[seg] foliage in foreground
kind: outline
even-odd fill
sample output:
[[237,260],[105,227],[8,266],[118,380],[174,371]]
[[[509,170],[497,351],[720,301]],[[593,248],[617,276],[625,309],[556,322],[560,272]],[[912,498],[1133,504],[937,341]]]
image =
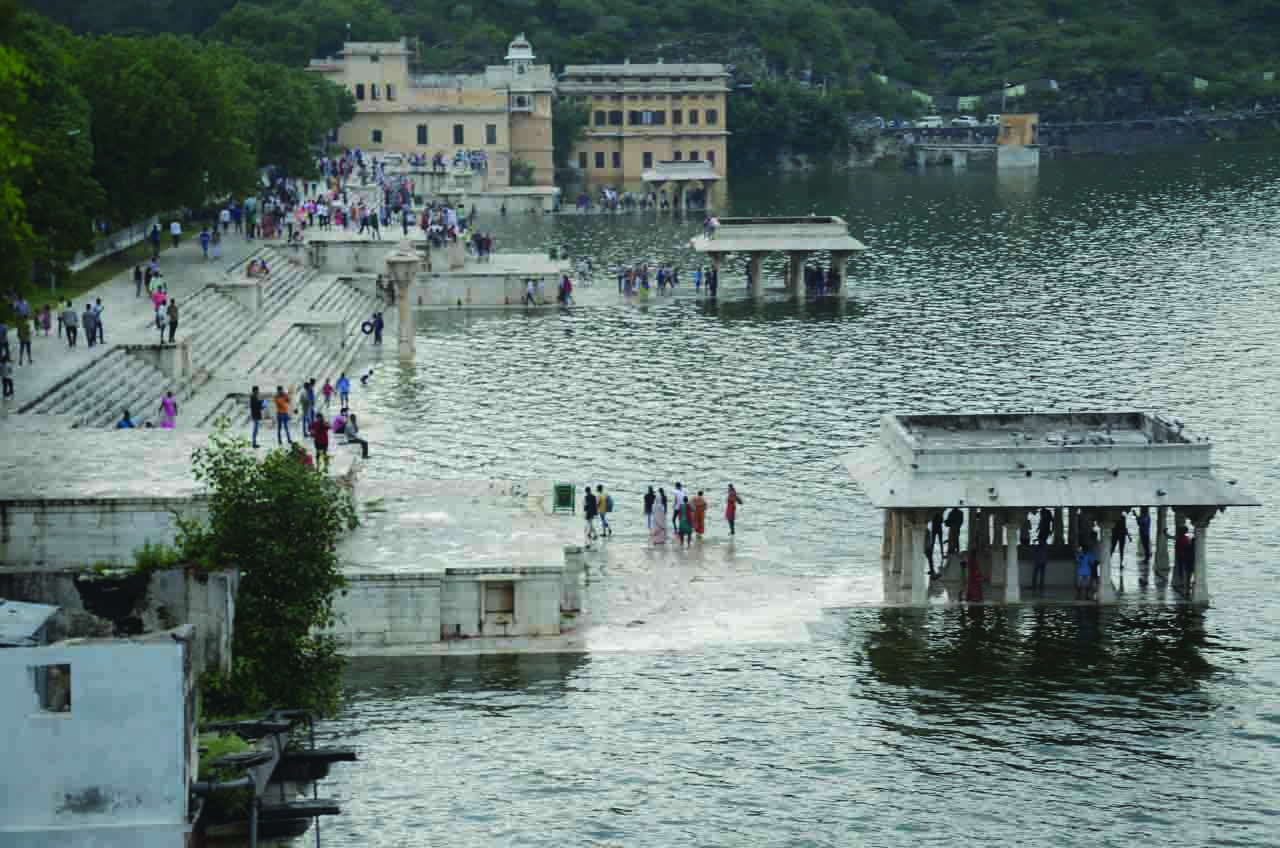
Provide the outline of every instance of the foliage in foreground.
[[341,535],[356,525],[351,493],[332,479],[301,463],[296,453],[277,449],[258,459],[245,441],[218,430],[194,456],[194,473],[209,489],[209,519],[206,526],[184,525],[181,542],[185,560],[240,570],[233,638],[233,670],[229,676],[207,675],[202,688],[206,714],[229,715],[281,707],[308,709],[330,715],[338,704],[342,663],[333,638],[316,632],[332,623],[334,594],[344,586],[335,549]]

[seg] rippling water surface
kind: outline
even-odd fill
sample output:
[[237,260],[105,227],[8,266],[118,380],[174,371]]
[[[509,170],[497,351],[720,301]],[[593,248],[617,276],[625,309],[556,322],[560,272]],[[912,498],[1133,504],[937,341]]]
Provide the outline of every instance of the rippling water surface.
[[[352,661],[344,710],[322,733],[359,749],[360,765],[338,768],[329,784],[346,813],[324,827],[326,845],[835,845],[1010,844],[1280,845],[1280,570],[1271,509],[1227,512],[1210,527],[1211,609],[1163,607],[885,610],[855,606],[878,574],[879,518],[849,481],[839,456],[872,439],[881,413],[1013,408],[1135,408],[1174,412],[1215,439],[1218,465],[1270,505],[1278,504],[1276,398],[1280,390],[1280,164],[1268,149],[1182,151],[1146,159],[1045,163],[1038,178],[1002,178],[987,170],[732,181],[734,214],[840,213],[870,250],[853,264],[848,305],[746,302],[740,265],[725,269],[719,305],[691,294],[634,305],[610,296],[602,279],[574,312],[419,315],[417,363],[381,365],[368,410],[395,430],[366,477],[372,487],[420,477],[604,480],[633,526],[644,486],[681,480],[718,498],[729,480],[744,492],[743,531],[756,553],[742,560],[715,538],[695,564],[699,594],[680,597],[692,625],[670,643],[608,644],[587,654]],[[690,268],[698,261],[685,247],[700,223],[635,215],[489,221],[508,250],[560,244],[602,266],[666,258]],[[751,626],[797,596],[808,597],[801,634]],[[665,560],[613,579],[677,580]],[[703,640],[697,624],[719,613],[740,615]],[[780,280],[781,258],[765,266]]]

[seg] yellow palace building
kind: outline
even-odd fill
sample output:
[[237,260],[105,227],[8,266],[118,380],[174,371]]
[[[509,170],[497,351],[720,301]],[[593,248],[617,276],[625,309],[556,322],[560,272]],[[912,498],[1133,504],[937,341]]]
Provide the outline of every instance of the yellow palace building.
[[726,101],[728,73],[721,64],[668,64],[662,62],[650,64],[568,65],[557,83],[558,96],[576,101],[590,112],[586,137],[575,147],[571,159],[590,181],[632,186],[667,162],[699,162],[722,180],[726,174]]
[[450,158],[459,150],[483,152],[487,161],[489,183],[508,184],[512,161],[522,160],[532,165],[535,185],[550,186],[553,182],[551,107],[556,82],[549,66],[535,64],[531,44],[521,35],[510,43],[504,65],[486,67],[482,74],[418,74],[413,71],[415,52],[407,38],[397,42],[347,42],[337,57],[311,61],[309,69],[349,89],[355,97],[357,109],[354,119],[337,131],[336,143],[376,154],[394,152],[406,155],[443,153]]

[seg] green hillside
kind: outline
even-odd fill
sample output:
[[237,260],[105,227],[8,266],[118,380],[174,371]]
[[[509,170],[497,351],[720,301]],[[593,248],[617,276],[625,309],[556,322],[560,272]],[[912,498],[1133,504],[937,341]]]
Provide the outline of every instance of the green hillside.
[[871,0],[867,3],[819,0],[491,0],[450,5],[414,0],[118,0],[108,3],[85,3],[80,0],[29,0],[28,7],[82,32],[180,32],[246,45],[262,57],[290,65],[336,50],[350,28],[354,40],[375,40],[406,34],[420,39],[424,66],[446,69],[473,67],[497,60],[515,31],[525,31],[542,58],[556,65],[633,58],[724,60],[757,77],[813,79],[835,87],[854,87],[867,69],[946,94],[970,94],[992,89],[1002,81],[1053,77],[1070,90],[1124,87],[1127,100],[1139,92],[1157,102],[1181,96],[1193,76],[1224,86],[1223,95],[1232,96],[1277,62],[1273,49],[1280,34],[1280,5],[1270,0],[1220,0],[1211,4],[1177,0],[904,0]]

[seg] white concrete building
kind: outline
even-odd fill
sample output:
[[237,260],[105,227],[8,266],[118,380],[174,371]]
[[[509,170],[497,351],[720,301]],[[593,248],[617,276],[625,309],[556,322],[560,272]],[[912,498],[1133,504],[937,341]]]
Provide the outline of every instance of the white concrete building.
[[190,785],[198,770],[198,757],[194,739],[196,703],[188,643],[190,626],[134,639],[75,640],[43,646],[0,649],[0,781],[0,846],[19,848],[185,848],[191,831]]
[[[1194,577],[1181,586],[1189,601],[1208,602],[1208,527],[1213,517],[1228,506],[1259,506],[1234,480],[1217,478],[1211,462],[1212,442],[1185,429],[1179,420],[1135,412],[1002,414],[883,416],[878,443],[854,454],[846,460],[851,473],[876,507],[884,510],[883,564],[887,598],[924,604],[931,594],[955,591],[947,583],[959,574],[959,556],[939,554],[942,578],[931,580],[929,523],[954,509],[964,518],[965,537],[954,539],[959,550],[974,551],[990,585],[1002,589],[1005,601],[1020,601],[1023,587],[1031,586],[1035,559],[1031,543],[1032,514],[1050,511],[1045,588],[1075,585],[1074,552],[1081,543],[1094,548],[1100,567],[1099,601],[1116,600],[1109,543],[1113,526],[1132,511],[1151,517],[1154,568],[1158,581],[1169,569],[1170,513],[1174,530],[1188,524],[1194,528]],[[945,531],[938,545],[953,547]]]

